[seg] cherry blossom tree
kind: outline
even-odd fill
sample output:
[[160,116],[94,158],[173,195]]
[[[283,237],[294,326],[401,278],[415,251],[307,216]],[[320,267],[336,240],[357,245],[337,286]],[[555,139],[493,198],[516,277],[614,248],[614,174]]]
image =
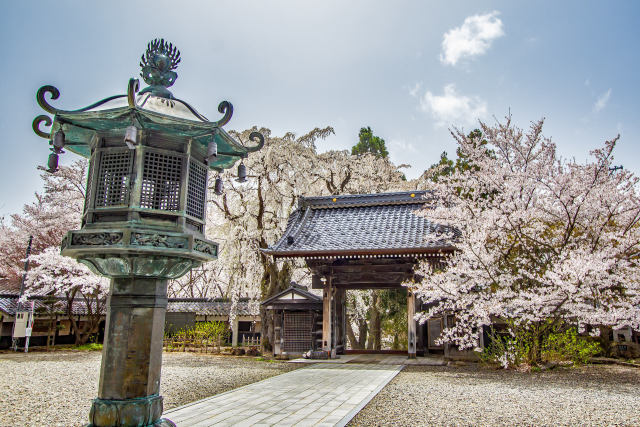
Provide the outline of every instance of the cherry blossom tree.
[[[11,215],[9,224],[2,224],[0,232],[0,270],[14,290],[19,288],[23,272],[25,246],[29,235],[33,235],[33,244],[26,289],[23,300],[32,295],[43,295],[64,296],[66,303],[65,311],[71,323],[77,344],[85,343],[90,335],[97,332],[101,318],[105,301],[108,281],[91,273],[88,268],[67,257],[60,256],[60,244],[67,231],[79,227],[84,203],[86,179],[87,161],[81,158],[68,166],[61,166],[56,174],[42,173],[43,193],[36,193],[34,202],[25,206],[22,214]],[[73,305],[82,304],[87,320],[80,325],[73,313]]]
[[[220,262],[224,267],[222,277],[229,287],[229,294],[234,302],[240,297],[248,297],[254,302],[253,306],[257,310],[259,301],[289,286],[291,280],[301,283],[309,282],[308,271],[300,261],[276,261],[259,251],[277,240],[283,233],[290,213],[294,210],[299,196],[376,192],[394,189],[404,189],[408,184],[403,180],[402,167],[392,164],[389,160],[370,153],[355,156],[346,151],[331,151],[318,154],[314,143],[335,133],[331,127],[315,129],[297,138],[292,132],[280,137],[272,136],[269,129],[259,129],[265,137],[265,147],[245,160],[249,179],[244,183],[235,182],[235,170],[226,171],[220,175],[224,182],[224,193],[216,196],[212,191],[209,196],[208,235],[221,243]],[[240,141],[247,141],[250,133],[256,128],[234,134]],[[262,319],[265,336],[269,335],[269,319]]]
[[432,308],[416,316],[423,322],[432,317],[453,314],[456,322],[443,329],[440,341],[454,344],[461,348],[478,348],[482,328],[503,320],[530,337],[528,360],[539,364],[544,340],[560,324],[572,324],[597,336],[599,326],[640,328],[640,278],[638,264],[640,237],[640,202],[637,192],[638,178],[626,170],[614,170],[614,151],[618,137],[591,152],[591,160],[585,163],[562,159],[558,154],[554,143],[542,135],[543,119],[532,124],[528,131],[521,130],[507,117],[505,122],[490,126],[481,122],[481,133],[466,135],[458,129],[452,133],[458,144],[459,153],[472,167],[451,169],[450,173],[439,176],[422,214],[435,223],[456,228],[447,236],[454,239],[457,252],[438,267],[424,261],[419,272],[425,279],[416,285],[419,297]]
[[[108,279],[99,276],[90,271],[88,267],[71,258],[62,256],[57,246],[52,246],[33,256],[29,259],[33,265],[28,274],[26,291],[23,297],[25,299],[34,294],[39,295],[62,295],[66,298],[65,311],[75,337],[76,345],[85,344],[90,336],[98,332],[101,319],[104,314],[104,309],[109,283]],[[81,304],[86,321],[80,324],[74,311],[74,305]]]
[[36,193],[34,202],[24,206],[22,214],[12,214],[8,222],[0,224],[0,274],[5,277],[12,289],[19,289],[23,271],[25,250],[29,236],[33,234],[32,254],[37,254],[49,247],[58,247],[67,231],[79,226],[83,207],[86,181],[86,172],[88,161],[81,159],[68,166],[61,166],[56,174],[42,173],[41,177],[44,189],[43,193]]

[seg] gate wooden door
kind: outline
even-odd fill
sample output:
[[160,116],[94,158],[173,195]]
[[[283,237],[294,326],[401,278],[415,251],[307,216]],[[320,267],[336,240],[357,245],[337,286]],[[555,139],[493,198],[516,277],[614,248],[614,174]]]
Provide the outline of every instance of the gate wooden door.
[[283,334],[284,338],[284,351],[294,353],[301,353],[312,349],[313,327],[313,321],[312,314],[308,312],[284,312],[284,330]]

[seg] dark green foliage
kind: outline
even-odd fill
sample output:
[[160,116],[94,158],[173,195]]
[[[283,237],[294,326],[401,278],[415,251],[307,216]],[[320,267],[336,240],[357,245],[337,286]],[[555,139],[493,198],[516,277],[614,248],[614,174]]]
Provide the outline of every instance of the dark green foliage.
[[[448,158],[447,152],[443,152],[438,163],[431,165],[432,166],[428,169],[433,172],[431,175],[431,181],[438,182],[440,176],[448,176],[457,171],[459,172],[463,172],[472,168],[472,164],[461,151],[459,147],[456,151],[456,157],[455,161]],[[481,146],[486,145],[487,141],[482,138],[482,132],[478,129],[476,129],[468,134],[468,138],[474,140]],[[489,151],[488,155],[492,155]]]
[[359,142],[352,147],[351,155],[358,155],[367,153],[371,153],[379,157],[388,158],[388,153],[384,139],[374,135],[370,127],[363,128],[360,129],[359,136]]
[[510,319],[504,332],[497,332],[494,328],[489,334],[489,341],[483,351],[481,358],[484,362],[500,363],[503,367],[536,366],[542,363],[570,361],[576,364],[583,364],[588,363],[589,359],[602,351],[599,342],[592,337],[579,335],[576,327],[559,322],[527,323],[517,324]]
[[584,364],[588,362],[590,358],[600,353],[601,349],[599,342],[590,337],[585,337],[578,335],[577,328],[572,327],[562,332],[555,332],[549,335],[543,348],[543,358],[550,360],[570,360],[577,364]]
[[198,322],[193,326],[183,328],[171,334],[165,332],[164,341],[164,347],[168,350],[172,350],[179,349],[184,352],[186,348],[194,348],[207,353],[209,348],[213,349],[215,347],[219,353],[220,348],[224,341],[227,341],[229,337],[229,327],[223,322],[213,321],[207,322]]

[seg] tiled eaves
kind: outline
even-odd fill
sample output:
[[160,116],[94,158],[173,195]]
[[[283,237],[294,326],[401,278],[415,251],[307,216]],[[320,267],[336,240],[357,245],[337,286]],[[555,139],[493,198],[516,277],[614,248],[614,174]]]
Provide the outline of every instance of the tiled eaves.
[[427,191],[410,191],[406,192],[383,193],[371,194],[339,195],[330,196],[300,197],[298,204],[299,209],[303,209],[309,207],[313,209],[353,207],[377,206],[407,204],[423,204],[427,202],[431,192]]
[[[406,192],[400,193],[342,196],[340,200],[328,197],[306,198],[300,206],[290,217],[285,232],[278,242],[262,252],[278,257],[315,259],[320,258],[386,257],[403,256],[428,257],[442,257],[455,250],[453,245],[458,234],[456,230],[433,223],[415,213],[428,201],[425,196],[428,192]],[[333,203],[329,209],[326,204]]]

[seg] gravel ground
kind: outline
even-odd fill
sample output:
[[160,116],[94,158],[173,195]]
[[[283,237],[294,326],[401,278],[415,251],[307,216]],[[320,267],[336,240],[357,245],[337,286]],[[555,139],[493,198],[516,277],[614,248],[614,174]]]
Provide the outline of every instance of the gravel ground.
[[[640,368],[596,365],[573,369],[559,369],[536,373],[524,373],[469,367],[405,367],[352,421],[349,425],[395,425],[399,426],[438,425],[640,425]],[[86,424],[91,401],[96,396],[101,352],[38,352],[29,354],[15,353],[0,354],[0,426],[80,426]],[[189,353],[164,353],[161,393],[168,409],[297,368],[297,364],[259,362],[251,358],[221,357]]]
[[[101,352],[33,352],[28,354],[20,353],[0,354],[0,426],[82,426],[87,424],[91,400],[97,396]],[[164,353],[161,384],[161,393],[164,397],[164,408],[168,409],[264,379],[300,367],[295,364],[259,362],[252,358],[223,357],[190,353]]]
[[627,367],[594,365],[580,368],[570,368],[534,373],[521,373],[509,371],[495,371],[482,368],[416,367],[406,367],[350,422],[349,426],[381,426],[440,425],[444,426],[493,425],[523,425],[527,426],[568,425],[610,425],[621,426],[640,425],[640,369]]

